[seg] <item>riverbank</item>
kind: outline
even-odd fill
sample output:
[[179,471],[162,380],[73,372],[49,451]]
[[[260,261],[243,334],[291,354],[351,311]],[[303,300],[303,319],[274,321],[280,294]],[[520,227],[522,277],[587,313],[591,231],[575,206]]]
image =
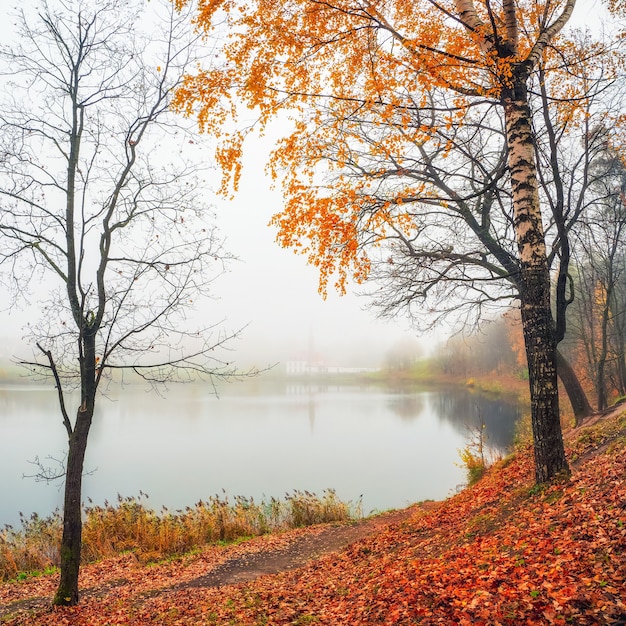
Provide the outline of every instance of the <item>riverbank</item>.
[[387,374],[383,379],[389,384],[396,384],[445,387],[446,386],[463,387],[486,393],[510,395],[516,396],[519,401],[526,404],[530,404],[530,397],[528,380],[511,374],[492,374],[488,376],[479,375],[459,376],[451,376],[439,373],[431,373],[427,371],[405,372]]
[[490,469],[478,484],[436,506],[409,508],[405,520],[385,525],[341,550],[322,555],[310,554],[308,563],[280,573],[261,575],[253,580],[216,587],[201,584],[221,565],[234,559],[255,560],[258,571],[259,555],[301,544],[302,537],[318,536],[333,527],[344,533],[346,525],[322,526],[275,535],[268,535],[231,547],[210,546],[198,553],[144,567],[130,553],[82,568],[83,601],[79,607],[53,610],[45,606],[57,580],[54,575],[0,585],[0,605],[5,607],[1,622],[6,626],[153,624],[162,626],[209,624],[316,624],[332,626],[347,624],[539,624],[618,625],[626,619],[623,591],[626,579],[626,417],[621,406],[603,416],[596,416],[581,428],[567,433],[567,450],[572,469],[571,479],[543,487],[534,486],[532,456],[528,446]]

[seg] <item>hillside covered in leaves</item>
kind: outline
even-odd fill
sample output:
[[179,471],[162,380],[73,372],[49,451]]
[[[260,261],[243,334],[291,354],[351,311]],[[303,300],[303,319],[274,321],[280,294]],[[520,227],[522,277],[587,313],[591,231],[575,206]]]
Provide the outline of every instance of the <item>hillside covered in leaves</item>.
[[244,562],[289,546],[304,536],[318,534],[327,527],[316,527],[263,536],[237,545],[207,547],[200,552],[146,566],[130,553],[83,567],[81,605],[70,608],[53,608],[48,605],[56,583],[54,575],[0,584],[0,622],[5,626],[75,626],[232,624],[237,625],[286,624],[354,625],[367,624],[456,624],[479,625],[548,624],[611,625],[626,624],[626,413],[617,409],[568,434],[568,455],[572,468],[571,478],[543,487],[534,486],[531,449],[524,449],[492,468],[478,484],[441,503],[414,508],[404,521],[386,527],[340,551],[312,558],[306,565],[250,581],[216,587],[203,584],[218,565],[235,558]]

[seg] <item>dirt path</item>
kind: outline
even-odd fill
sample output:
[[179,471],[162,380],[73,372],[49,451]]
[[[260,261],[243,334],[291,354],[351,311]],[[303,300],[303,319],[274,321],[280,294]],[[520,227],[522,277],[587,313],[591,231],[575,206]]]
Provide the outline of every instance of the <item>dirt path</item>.
[[358,540],[379,532],[387,526],[408,519],[419,509],[418,505],[405,509],[387,513],[356,522],[329,526],[316,535],[300,537],[285,547],[233,558],[222,563],[204,575],[171,588],[176,589],[195,587],[217,587],[249,581],[266,574],[273,574],[299,567],[325,554],[339,550]]

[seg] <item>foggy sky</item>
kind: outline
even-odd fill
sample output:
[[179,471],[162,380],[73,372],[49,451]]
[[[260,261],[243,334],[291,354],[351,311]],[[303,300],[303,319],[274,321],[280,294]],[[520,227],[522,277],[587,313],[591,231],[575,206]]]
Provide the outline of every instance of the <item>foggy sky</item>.
[[[282,209],[280,191],[270,191],[270,182],[263,172],[269,151],[283,130],[278,123],[273,134],[267,133],[263,140],[253,136],[246,144],[245,165],[239,192],[232,201],[211,192],[220,186],[220,172],[215,168],[209,171],[204,201],[215,208],[217,228],[226,240],[225,250],[240,259],[229,263],[227,273],[214,282],[214,300],[200,311],[190,312],[192,325],[211,325],[223,320],[223,331],[232,331],[247,326],[238,340],[229,345],[234,350],[227,357],[243,367],[255,365],[260,367],[292,359],[320,356],[330,364],[350,366],[379,366],[387,351],[406,338],[414,339],[408,323],[390,323],[376,320],[374,314],[363,310],[368,301],[351,293],[340,298],[331,288],[326,301],[319,295],[317,270],[306,265],[306,259],[280,247],[274,241],[275,231],[267,225],[271,216]],[[38,295],[36,288],[30,299],[32,305],[8,311],[7,291],[2,294],[0,309],[0,360],[11,356],[28,357],[33,353],[33,346],[21,339],[25,334],[24,321],[34,321],[40,312],[37,305]],[[0,6],[0,35],[5,43],[14,39],[12,8],[3,2]],[[194,146],[188,146],[189,154],[201,154],[211,168],[212,148],[208,138],[199,137]],[[18,5],[26,8],[39,5],[37,0],[26,0]]]
[[[329,288],[328,300],[323,300],[317,291],[318,279],[316,270],[306,265],[305,257],[294,254],[292,250],[281,249],[274,241],[275,231],[267,225],[271,216],[282,209],[280,191],[270,191],[270,183],[263,170],[272,141],[266,137],[263,141],[254,138],[246,143],[244,171],[239,192],[233,201],[217,197],[205,199],[216,208],[218,227],[226,238],[226,250],[241,259],[230,264],[229,273],[215,282],[215,295],[220,299],[199,315],[206,323],[214,323],[225,318],[224,328],[233,330],[249,324],[239,340],[233,346],[232,358],[243,365],[255,364],[259,366],[309,355],[312,350],[324,356],[329,364],[375,366],[381,364],[387,351],[404,340],[414,341],[414,335],[407,320],[395,322],[377,320],[372,312],[363,310],[368,301],[351,293],[341,298]],[[0,315],[0,339],[19,337],[24,318],[24,312],[6,313],[7,297],[4,293]],[[601,4],[596,0],[588,0],[576,7],[577,23],[588,24],[592,16],[598,16]],[[0,35],[5,42],[12,37],[12,20],[7,17],[16,3],[3,3],[0,7]],[[426,351],[441,339],[441,334],[420,339]],[[215,171],[210,186],[219,187],[219,173]],[[27,344],[22,344],[21,355],[30,353]]]
[[248,147],[240,191],[232,202],[220,198],[217,203],[218,225],[227,239],[226,248],[241,260],[231,264],[231,272],[216,284],[229,325],[236,327],[251,322],[237,348],[243,354],[282,360],[299,356],[313,351],[340,365],[379,365],[386,352],[398,342],[414,336],[407,321],[396,322],[377,320],[373,312],[363,310],[369,301],[354,294],[360,287],[353,284],[353,290],[341,297],[330,286],[326,301],[318,294],[318,271],[306,264],[306,257],[294,253],[292,249],[282,249],[275,241],[275,228],[267,226],[271,216],[282,208],[280,190],[270,190],[270,183],[263,170],[270,142],[255,140]]

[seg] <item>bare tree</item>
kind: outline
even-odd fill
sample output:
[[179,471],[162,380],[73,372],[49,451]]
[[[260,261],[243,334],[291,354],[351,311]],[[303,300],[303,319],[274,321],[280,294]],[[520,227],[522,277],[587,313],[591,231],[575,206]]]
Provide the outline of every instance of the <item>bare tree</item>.
[[[626,171],[620,155],[607,141],[602,157],[594,168],[595,177],[594,186],[597,192],[594,203],[577,233],[575,252],[578,261],[576,279],[581,296],[574,304],[573,323],[575,340],[583,346],[589,373],[596,391],[598,411],[605,409],[608,403],[609,378],[613,378],[612,387],[621,394],[626,386],[624,375],[624,304],[626,300],[626,257],[624,249],[626,230]],[[604,128],[596,128],[593,133],[607,140],[609,135]]]
[[[185,15],[178,14],[169,3],[152,3],[149,12],[140,10],[141,4],[124,0],[60,0],[51,4],[44,1],[36,14],[20,13],[20,43],[1,51],[4,96],[0,105],[0,240],[0,264],[14,292],[24,292],[28,285],[42,293],[41,320],[30,328],[35,356],[24,361],[35,374],[54,380],[68,443],[65,478],[60,582],[53,603],[63,605],[77,604],[81,545],[81,485],[84,459],[98,391],[114,372],[129,371],[153,383],[221,378],[236,373],[231,364],[219,358],[219,348],[233,336],[210,326],[196,329],[185,319],[193,305],[208,296],[212,280],[221,273],[227,256],[212,224],[211,216],[197,196],[201,171],[187,163],[183,155],[194,139],[168,110],[172,94],[197,49]],[[80,389],[80,404],[72,416],[69,391]]]

